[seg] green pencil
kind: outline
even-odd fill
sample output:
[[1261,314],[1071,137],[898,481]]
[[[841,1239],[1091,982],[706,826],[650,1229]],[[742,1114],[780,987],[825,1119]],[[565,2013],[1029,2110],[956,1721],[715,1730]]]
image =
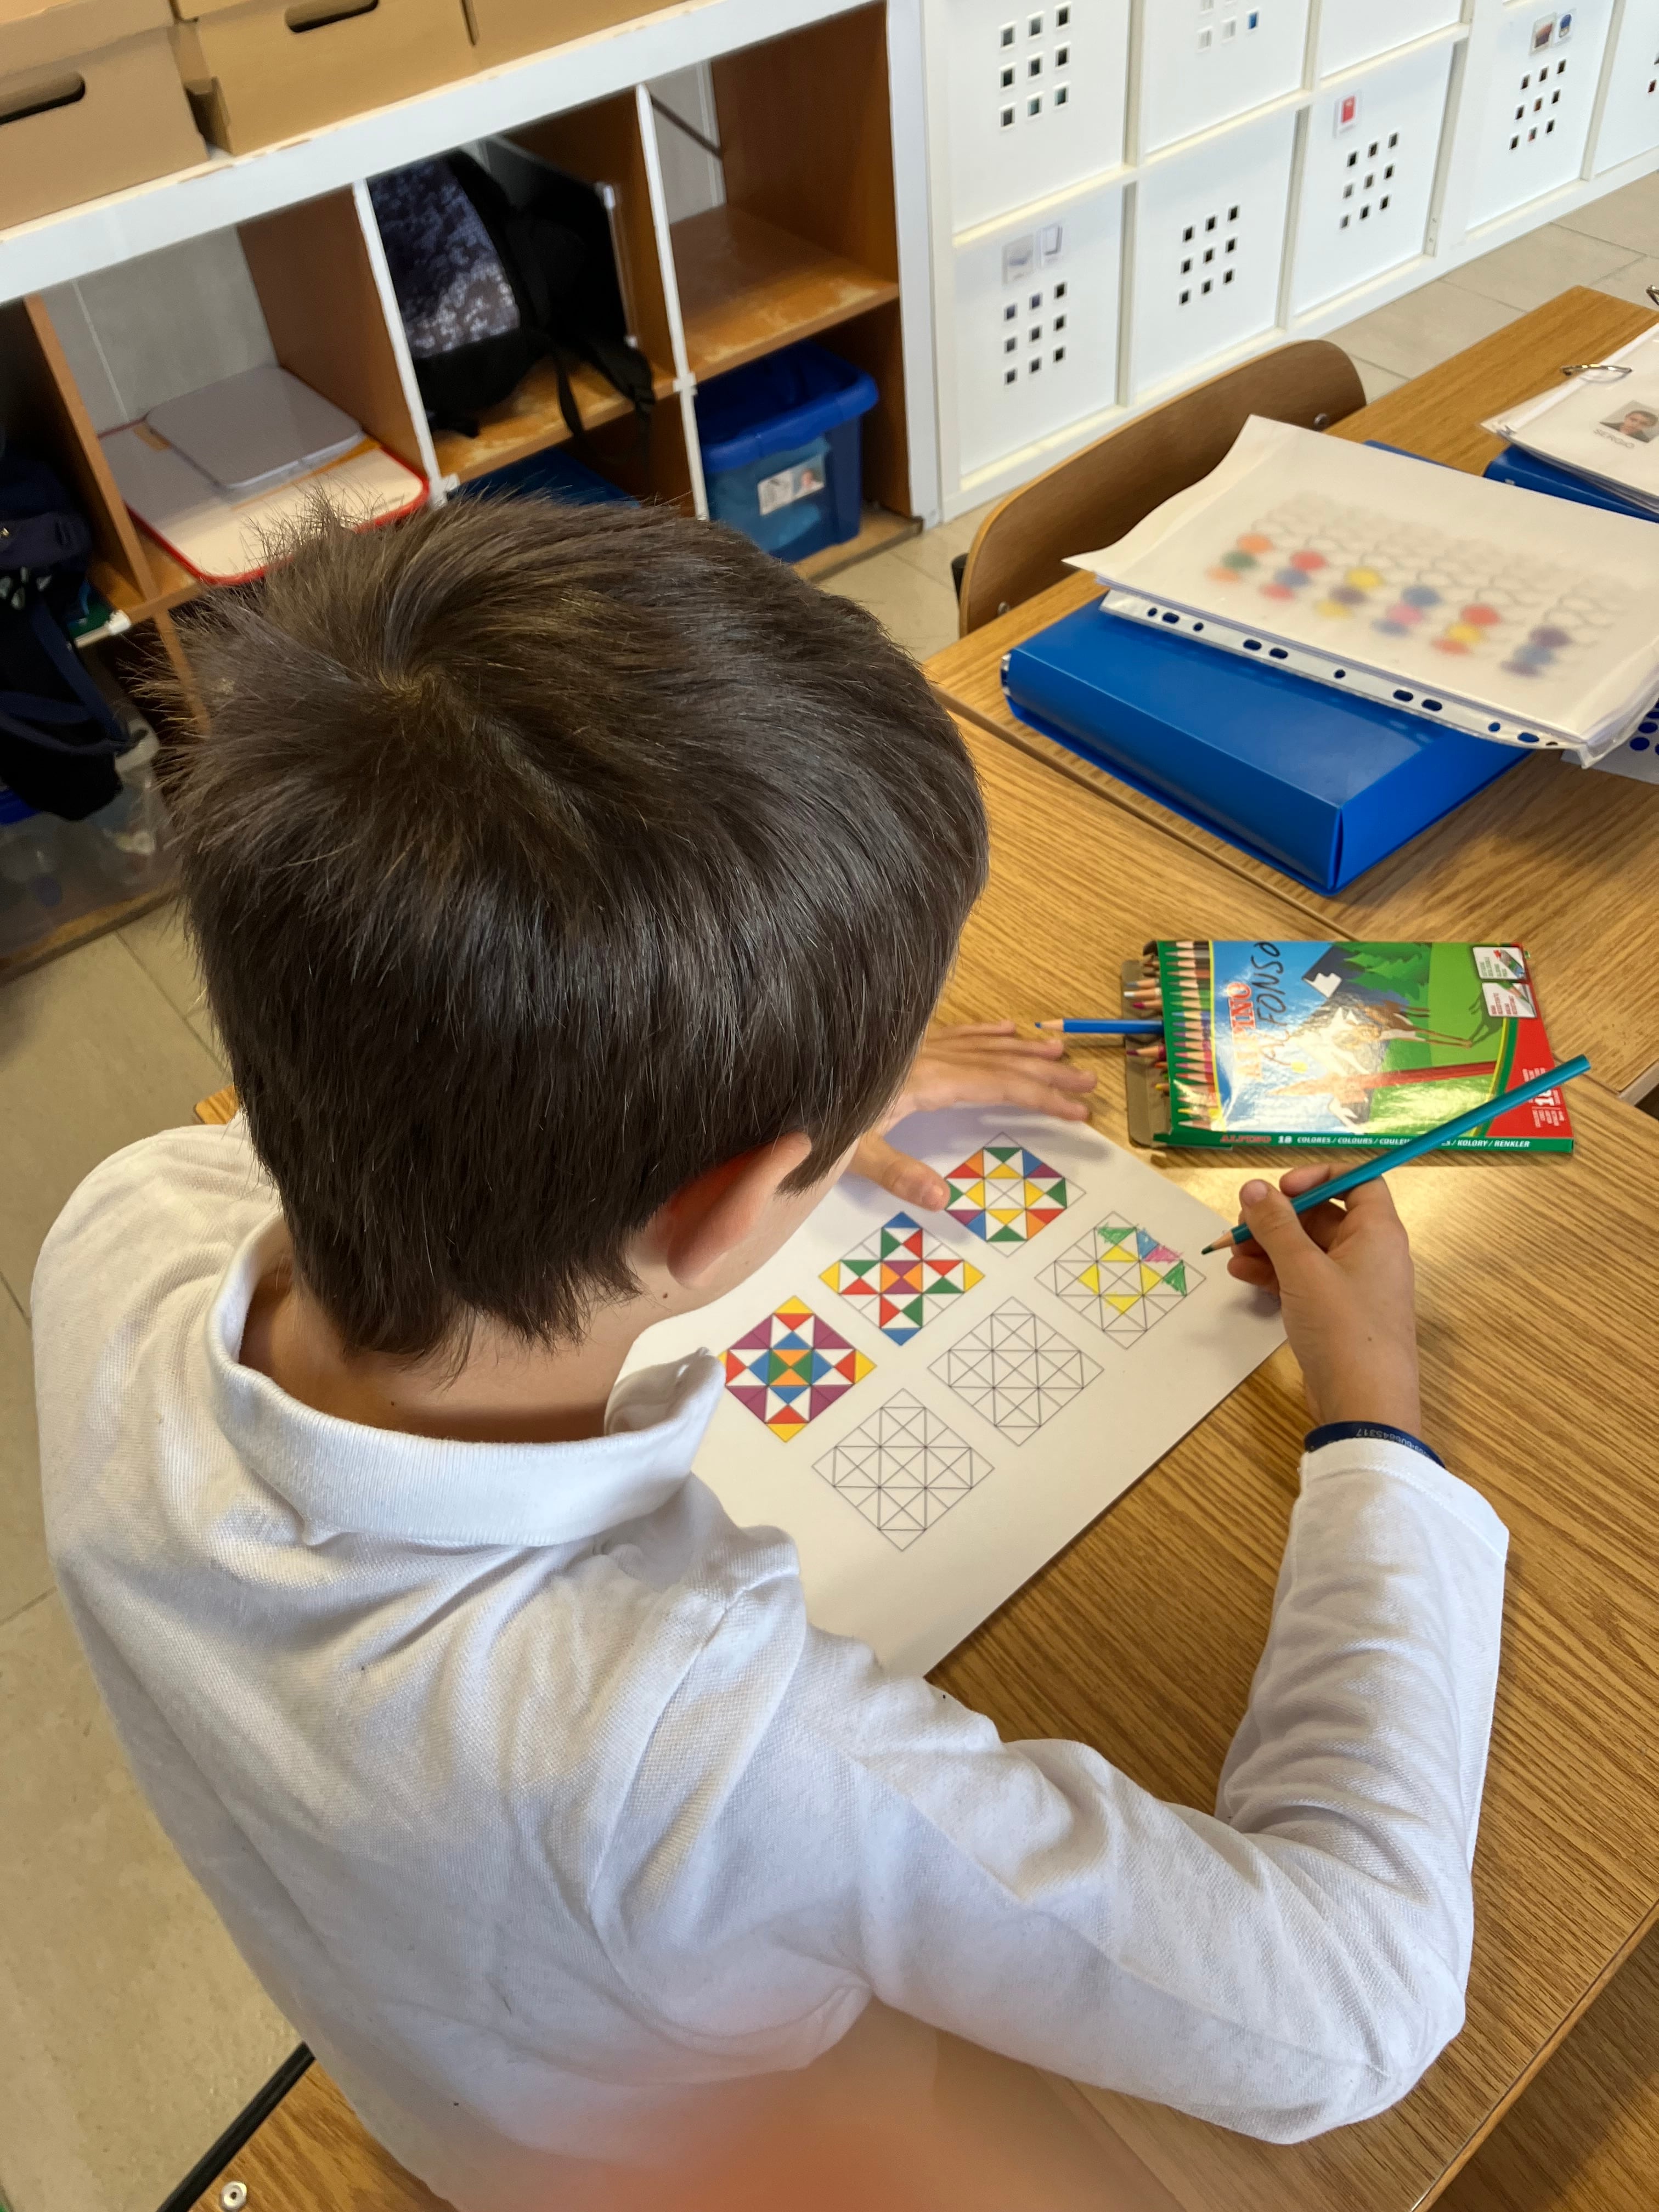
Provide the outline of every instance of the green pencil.
[[[1474,1109],[1295,1197],[1291,1202],[1296,1213],[1303,1213],[1329,1199],[1340,1196],[1407,1162],[1486,1125],[1506,1111],[1589,1071],[1589,1059],[1580,1055],[1504,1092]],[[1249,1227],[1242,1224],[1202,1249],[1206,1255],[1254,1240]]]

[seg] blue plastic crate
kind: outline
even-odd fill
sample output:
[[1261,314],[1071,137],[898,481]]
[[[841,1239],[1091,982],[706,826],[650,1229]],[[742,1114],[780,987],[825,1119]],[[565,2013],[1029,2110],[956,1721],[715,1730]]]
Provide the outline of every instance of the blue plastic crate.
[[462,484],[453,496],[462,497],[496,492],[538,496],[580,505],[638,504],[629,495],[569,454],[562,447],[554,447]]
[[872,378],[817,344],[803,342],[701,386],[696,396],[698,429],[710,517],[739,529],[768,552],[793,561],[859,534],[861,508],[860,420],[879,397]]

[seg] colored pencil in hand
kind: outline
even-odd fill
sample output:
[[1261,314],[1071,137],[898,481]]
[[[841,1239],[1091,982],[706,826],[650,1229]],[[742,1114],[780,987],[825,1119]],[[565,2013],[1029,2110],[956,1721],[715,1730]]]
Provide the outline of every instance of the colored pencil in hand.
[[[1298,1215],[1371,1181],[1390,1170],[1482,1127],[1508,1111],[1589,1071],[1590,1061],[1582,1054],[1522,1084],[1438,1127],[1303,1193],[1290,1201]],[[1243,1223],[1201,1249],[1206,1255],[1252,1240],[1252,1231]]]
[[1089,1035],[1111,1036],[1161,1036],[1164,1030],[1161,1019],[1141,1018],[1080,1018],[1041,1021],[1036,1024],[1037,1030],[1069,1035]]

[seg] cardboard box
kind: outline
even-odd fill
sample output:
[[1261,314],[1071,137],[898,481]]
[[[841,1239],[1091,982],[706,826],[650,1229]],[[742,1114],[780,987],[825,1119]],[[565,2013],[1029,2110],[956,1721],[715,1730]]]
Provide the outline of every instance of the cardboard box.
[[483,68],[524,57],[656,12],[678,0],[466,0],[476,48],[476,65]]
[[293,137],[469,75],[477,65],[462,0],[173,0],[179,70],[201,128],[215,143],[237,154]]
[[169,45],[168,0],[0,0],[0,228],[198,163],[205,153],[179,82]]

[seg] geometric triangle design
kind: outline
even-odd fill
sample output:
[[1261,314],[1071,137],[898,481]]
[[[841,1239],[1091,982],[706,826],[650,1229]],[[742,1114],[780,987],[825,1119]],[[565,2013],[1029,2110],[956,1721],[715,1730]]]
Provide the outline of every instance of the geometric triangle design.
[[899,1212],[820,1276],[830,1289],[852,1300],[869,1320],[897,1344],[910,1340],[942,1309],[951,1304],[982,1279],[981,1273],[905,1213]]
[[1070,1205],[1076,1194],[1069,1192],[1065,1179],[1036,1155],[1003,1135],[945,1172],[948,1192],[945,1212],[988,1243],[1006,1249],[1029,1242]]
[[1202,1271],[1143,1229],[1115,1217],[1096,1225],[1085,1237],[1066,1249],[1038,1278],[1046,1289],[1115,1340],[1127,1346],[1137,1342],[1168,1313],[1176,1310],[1204,1278]]
[[790,1440],[873,1369],[873,1364],[798,1299],[787,1300],[726,1352],[724,1359],[727,1390],[783,1442]]
[[1102,1371],[1098,1364],[1054,1330],[1017,1299],[1000,1305],[931,1364],[931,1371],[974,1409],[1016,1443],[1022,1443],[1091,1383]]
[[902,1390],[815,1463],[816,1471],[898,1549],[906,1549],[993,1471],[992,1466],[932,1411]]

